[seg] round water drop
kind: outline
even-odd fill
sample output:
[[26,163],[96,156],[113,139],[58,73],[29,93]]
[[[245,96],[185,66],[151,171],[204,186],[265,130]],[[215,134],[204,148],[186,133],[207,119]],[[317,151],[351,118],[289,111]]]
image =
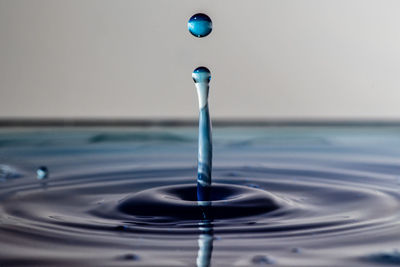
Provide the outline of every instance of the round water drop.
[[41,180],[44,179],[48,178],[49,172],[47,167],[43,166],[39,167],[36,171],[37,175],[37,179]]
[[202,66],[195,69],[192,74],[192,77],[195,83],[209,83],[211,79],[211,74],[208,68]]
[[194,15],[189,19],[188,24],[188,29],[191,34],[196,37],[201,38],[206,36],[210,34],[212,30],[212,22],[210,18],[206,15],[202,13],[199,13]]

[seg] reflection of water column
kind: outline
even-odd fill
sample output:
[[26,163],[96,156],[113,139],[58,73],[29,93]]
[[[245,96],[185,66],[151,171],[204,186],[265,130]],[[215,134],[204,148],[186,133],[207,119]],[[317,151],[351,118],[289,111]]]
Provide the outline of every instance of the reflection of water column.
[[197,197],[198,201],[210,201],[211,181],[212,157],[212,147],[211,124],[208,106],[209,80],[210,82],[211,76],[210,71],[204,67],[198,67],[193,71],[192,76],[196,86],[197,90],[199,105],[199,132],[198,155],[198,166],[197,189]]
[[199,205],[203,212],[204,219],[199,223],[199,229],[201,232],[198,239],[198,245],[199,247],[196,262],[197,267],[209,267],[211,263],[212,254],[213,246],[213,232],[212,221],[209,215],[209,211],[211,208],[211,202],[204,202]]

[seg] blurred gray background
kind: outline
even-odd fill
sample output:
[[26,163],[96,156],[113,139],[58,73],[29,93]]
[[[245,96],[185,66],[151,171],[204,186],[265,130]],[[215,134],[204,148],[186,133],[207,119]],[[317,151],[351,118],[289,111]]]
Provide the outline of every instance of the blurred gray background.
[[[187,119],[196,118],[198,113],[195,87],[191,77],[192,70],[199,65],[207,66],[211,71],[210,108],[214,119],[400,119],[400,1],[378,0],[255,0],[249,1],[217,0],[135,0],[0,0],[0,118],[96,118]],[[202,39],[192,38],[187,29],[187,19],[197,12],[207,13],[213,20],[214,26],[212,34]]]

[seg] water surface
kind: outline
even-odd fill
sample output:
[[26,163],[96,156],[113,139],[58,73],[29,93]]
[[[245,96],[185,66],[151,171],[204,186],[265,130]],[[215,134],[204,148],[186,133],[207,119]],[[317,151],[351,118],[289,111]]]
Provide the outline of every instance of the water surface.
[[[99,128],[2,128],[0,134],[0,266],[197,266],[261,266],[265,265],[286,266],[395,266],[400,264],[400,225],[399,221],[400,173],[400,127],[297,127],[215,127],[213,132],[214,144],[213,178],[216,199],[206,208],[197,206],[195,192],[197,169],[197,129],[189,127]],[[42,165],[49,171],[46,178],[38,179],[36,171]]]

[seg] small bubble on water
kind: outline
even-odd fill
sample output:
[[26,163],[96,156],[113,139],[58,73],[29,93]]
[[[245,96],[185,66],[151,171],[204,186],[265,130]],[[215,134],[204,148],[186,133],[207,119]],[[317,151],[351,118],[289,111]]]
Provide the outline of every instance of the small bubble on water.
[[261,255],[257,255],[252,258],[252,263],[260,265],[269,264],[274,264],[275,262],[275,260],[267,256]]
[[36,172],[37,176],[37,179],[41,180],[44,179],[48,178],[49,174],[48,168],[45,166],[39,166],[41,167],[37,168]]
[[188,24],[188,29],[191,34],[196,37],[201,38],[206,36],[210,34],[212,30],[212,21],[206,14],[200,13],[194,15],[189,19]]

